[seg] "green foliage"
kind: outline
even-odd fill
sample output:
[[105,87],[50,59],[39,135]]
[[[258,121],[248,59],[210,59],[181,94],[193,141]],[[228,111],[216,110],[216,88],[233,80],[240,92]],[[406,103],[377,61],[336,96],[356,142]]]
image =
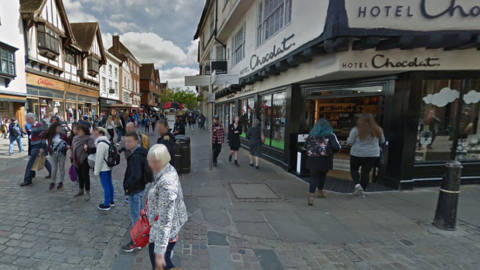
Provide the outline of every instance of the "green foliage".
[[174,94],[173,101],[181,103],[183,106],[190,110],[193,110],[198,108],[197,96],[197,92],[196,91],[189,88],[185,89],[181,89],[178,87],[171,90]]
[[162,103],[170,102],[174,101],[174,94],[173,90],[169,89],[165,89],[167,90],[161,92],[160,97],[161,104]]

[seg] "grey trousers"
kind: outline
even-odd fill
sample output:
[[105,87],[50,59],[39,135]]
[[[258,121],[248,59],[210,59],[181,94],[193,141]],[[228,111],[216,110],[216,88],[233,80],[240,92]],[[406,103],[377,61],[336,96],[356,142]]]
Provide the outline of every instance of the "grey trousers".
[[60,170],[60,179],[59,183],[64,181],[65,173],[65,167],[66,155],[62,154],[58,154],[54,153],[54,154],[49,156],[50,162],[52,166],[52,171],[51,175],[52,179],[52,182],[56,184],[57,174],[58,167]]

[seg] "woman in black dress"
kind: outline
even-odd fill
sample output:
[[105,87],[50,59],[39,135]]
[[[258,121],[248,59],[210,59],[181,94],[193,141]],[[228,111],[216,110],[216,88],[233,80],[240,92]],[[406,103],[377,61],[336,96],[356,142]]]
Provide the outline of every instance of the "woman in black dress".
[[240,119],[237,115],[235,118],[233,123],[229,125],[228,139],[230,147],[229,163],[230,162],[232,161],[232,155],[235,154],[235,160],[234,164],[239,167],[238,160],[238,153],[240,146],[240,136],[242,133],[242,127],[240,123]]
[[262,130],[260,126],[260,121],[257,119],[255,119],[252,127],[248,130],[247,135],[247,139],[249,140],[250,154],[250,163],[249,165],[253,167],[253,157],[255,157],[255,168],[259,170],[258,160],[261,155],[262,149]]

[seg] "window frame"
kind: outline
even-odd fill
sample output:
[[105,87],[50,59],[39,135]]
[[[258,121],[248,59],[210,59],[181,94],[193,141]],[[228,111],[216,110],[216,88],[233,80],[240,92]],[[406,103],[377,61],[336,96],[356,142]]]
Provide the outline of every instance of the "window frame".
[[[40,51],[40,54],[49,58],[55,58],[60,55],[60,35],[53,29],[48,26],[44,23],[37,23],[36,29],[37,39],[37,47]],[[52,44],[53,41],[53,46]]]
[[[65,55],[65,62],[67,62],[73,65],[76,65],[77,63],[76,55],[73,51],[69,49],[65,49],[64,51]],[[72,57],[73,61],[70,61],[72,60],[68,58],[71,57]]]
[[[291,23],[292,19],[293,0],[281,0],[282,2],[277,6],[273,8],[269,14],[265,14],[266,10],[266,2],[273,4],[272,2],[276,0],[263,0],[258,2],[257,7],[257,27],[256,29],[257,47],[259,47],[282,30]],[[266,33],[267,29],[266,24],[268,20],[275,16],[276,12],[282,9],[284,10],[279,19],[282,22],[279,28],[275,32],[275,25],[276,21],[273,22],[273,28],[274,30],[267,38]]]
[[88,57],[87,55],[87,69],[90,76],[96,76],[99,72],[99,59],[93,55],[89,55]]
[[[236,65],[244,59],[245,59],[245,54],[246,34],[246,22],[243,22],[232,37],[231,45],[232,49],[232,67]],[[237,39],[240,33],[241,34],[243,39],[241,43],[237,43]],[[239,51],[241,54],[241,56],[238,56]]]
[[[15,51],[17,50],[3,46],[2,47],[2,43],[0,43],[0,77],[16,78],[17,74],[16,70]],[[6,61],[6,66],[7,72],[4,72],[2,68],[2,63]],[[4,53],[2,52],[6,52],[6,57],[4,57]],[[13,73],[8,72],[12,69]]]

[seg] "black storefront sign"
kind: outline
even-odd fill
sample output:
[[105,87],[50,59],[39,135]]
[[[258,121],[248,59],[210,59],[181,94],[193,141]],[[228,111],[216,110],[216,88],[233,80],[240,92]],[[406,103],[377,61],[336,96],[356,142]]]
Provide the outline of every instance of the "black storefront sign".
[[99,98],[100,104],[102,106],[109,106],[119,104],[121,104],[121,102],[117,100],[106,99],[104,98]]
[[212,71],[215,71],[216,73],[216,75],[228,74],[228,62],[226,61],[212,61],[211,66],[212,64]]

